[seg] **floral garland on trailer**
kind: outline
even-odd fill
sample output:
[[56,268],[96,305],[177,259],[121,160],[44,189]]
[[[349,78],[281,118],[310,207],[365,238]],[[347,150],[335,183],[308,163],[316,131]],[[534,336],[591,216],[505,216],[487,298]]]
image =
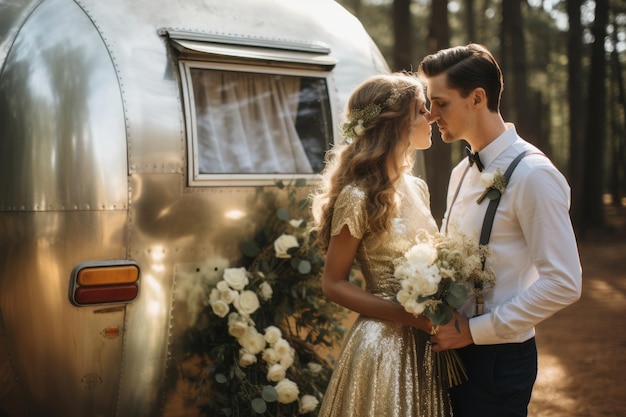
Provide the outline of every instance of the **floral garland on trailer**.
[[298,199],[298,189],[305,190],[305,180],[297,180],[293,186],[277,182],[277,187],[287,193],[286,206],[271,193],[258,192],[253,203],[258,209],[260,198],[263,210],[252,210],[259,217],[254,223],[264,225],[251,240],[240,247],[245,266],[225,269],[222,279],[210,291],[207,307],[203,311],[198,325],[188,331],[185,337],[187,354],[199,354],[205,358],[205,371],[193,381],[197,388],[197,401],[203,415],[235,417],[317,415],[317,409],[332,373],[332,364],[320,356],[319,348],[331,348],[341,341],[346,331],[342,323],[346,316],[346,310],[326,299],[321,290],[322,256],[312,244],[314,237],[308,231],[307,222],[310,217],[309,202],[307,198]]

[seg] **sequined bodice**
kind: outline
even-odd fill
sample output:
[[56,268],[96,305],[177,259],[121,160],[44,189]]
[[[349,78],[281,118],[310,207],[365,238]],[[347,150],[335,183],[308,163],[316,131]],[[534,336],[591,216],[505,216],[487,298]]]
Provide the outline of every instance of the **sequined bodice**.
[[424,229],[431,233],[436,233],[438,229],[435,221],[430,211],[429,194],[425,182],[417,177],[405,176],[399,185],[397,191],[399,204],[397,215],[392,221],[392,227],[389,233],[382,238],[371,233],[368,226],[365,204],[366,192],[354,186],[348,186],[344,188],[338,197],[334,211],[331,234],[337,235],[346,224],[349,228],[351,235],[362,240],[357,252],[356,260],[360,267],[368,291],[384,298],[391,298],[399,291],[399,284],[393,275],[394,268],[393,261],[404,254],[415,241],[417,230]]

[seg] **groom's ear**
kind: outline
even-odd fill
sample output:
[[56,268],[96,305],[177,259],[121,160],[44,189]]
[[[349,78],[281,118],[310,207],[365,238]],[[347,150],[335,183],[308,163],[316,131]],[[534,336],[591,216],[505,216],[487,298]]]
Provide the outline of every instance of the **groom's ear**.
[[474,107],[479,107],[488,105],[487,104],[487,99],[486,94],[484,89],[479,87],[479,88],[474,89],[471,94],[472,102]]

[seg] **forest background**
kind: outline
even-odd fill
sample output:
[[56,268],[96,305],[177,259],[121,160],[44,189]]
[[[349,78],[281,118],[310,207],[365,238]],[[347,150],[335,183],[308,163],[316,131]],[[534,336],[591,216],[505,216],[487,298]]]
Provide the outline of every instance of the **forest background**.
[[[505,120],[515,123],[519,134],[539,147],[567,177],[572,189],[572,219],[579,239],[595,235],[607,227],[605,205],[626,206],[626,98],[624,78],[626,73],[626,1],[620,0],[337,0],[363,23],[393,70],[415,71],[422,57],[443,48],[474,42],[484,44],[494,53],[502,68],[505,86],[501,110]],[[444,215],[448,176],[451,168],[462,157],[462,144],[446,145],[440,141],[438,132],[433,131],[433,147],[425,153],[426,177],[430,189],[433,214],[439,223]]]

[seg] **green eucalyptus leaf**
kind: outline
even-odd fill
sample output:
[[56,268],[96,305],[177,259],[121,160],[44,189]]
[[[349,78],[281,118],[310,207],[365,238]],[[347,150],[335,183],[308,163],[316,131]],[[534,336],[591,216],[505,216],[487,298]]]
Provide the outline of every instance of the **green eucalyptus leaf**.
[[496,189],[492,189],[487,193],[486,197],[490,200],[494,200],[498,199],[501,195],[500,191],[499,191]]
[[295,185],[297,187],[301,187],[306,186],[307,182],[308,181],[304,178],[298,178],[297,180],[296,178]]
[[252,242],[244,242],[240,247],[241,252],[246,256],[251,258],[255,257],[259,254],[261,250],[260,249],[256,243],[251,241]]
[[263,387],[262,395],[263,399],[267,402],[276,402],[278,398],[278,393],[274,387],[269,385],[267,385]]
[[227,382],[229,382],[228,381],[227,377],[223,374],[221,373],[219,373],[215,375],[215,379],[217,383],[223,384]]
[[309,199],[302,199],[298,202],[297,206],[299,210],[303,210],[308,209],[309,203]]
[[465,284],[457,281],[452,281],[448,290],[445,300],[451,307],[457,309],[462,306],[467,299],[469,290]]
[[267,410],[267,405],[265,401],[261,398],[256,398],[251,401],[252,410],[253,409],[256,413],[261,414],[265,413]]
[[306,260],[303,260],[299,262],[298,267],[298,272],[301,274],[306,274],[310,273],[312,268],[310,262]]
[[290,217],[289,213],[287,209],[280,207],[282,208],[278,208],[276,212],[278,218],[284,221],[289,221]]
[[278,188],[281,189],[285,188],[285,186],[282,180],[277,180],[275,183]]

